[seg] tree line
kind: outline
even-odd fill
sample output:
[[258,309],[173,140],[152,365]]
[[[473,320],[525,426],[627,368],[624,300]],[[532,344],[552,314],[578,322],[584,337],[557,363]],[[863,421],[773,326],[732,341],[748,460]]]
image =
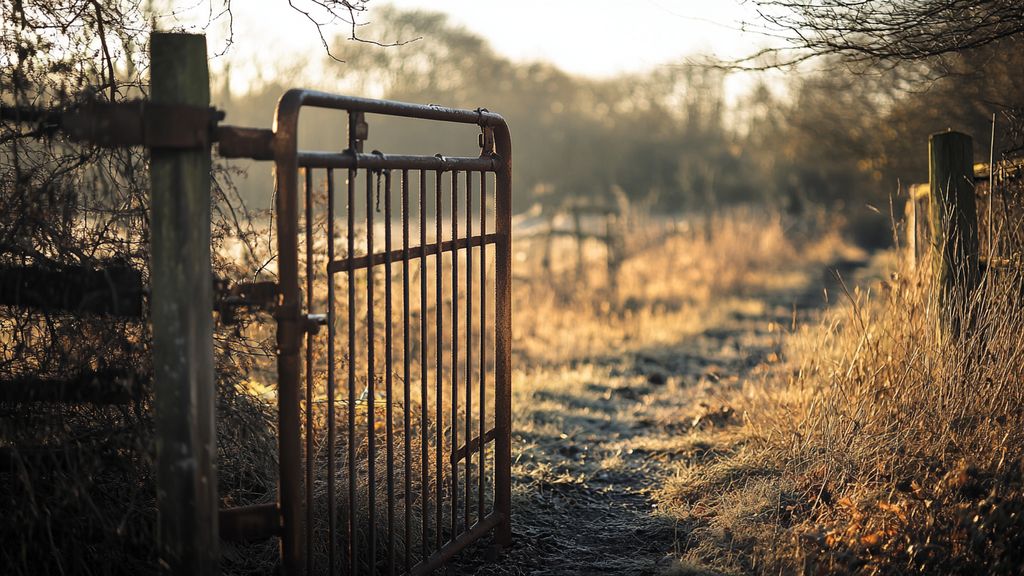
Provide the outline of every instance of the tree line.
[[[402,11],[384,6],[375,14],[376,37],[423,39],[387,48],[335,38],[332,53],[344,53],[345,64],[320,57],[290,78],[286,73],[237,96],[223,90],[218,104],[226,108],[232,123],[268,125],[276,98],[289,87],[315,76],[313,88],[475,109],[483,105],[508,117],[516,146],[516,205],[523,210],[537,203],[553,206],[569,198],[609,199],[613,189],[621,188],[632,201],[663,211],[681,212],[742,202],[766,203],[799,212],[816,203],[850,215],[855,220],[888,211],[887,204],[902,183],[926,179],[926,159],[921,147],[929,133],[951,128],[973,133],[978,142],[987,142],[993,113],[997,113],[996,155],[1021,147],[1016,112],[1024,98],[1024,82],[1013,72],[1024,60],[1020,44],[1003,38],[966,52],[944,54],[942,60],[898,62],[879,70],[834,54],[794,69],[782,81],[755,80],[751,88],[730,103],[725,87],[727,76],[738,72],[727,63],[671,63],[647,72],[597,79],[573,76],[548,63],[516,63],[491,50],[485,38],[452,23],[442,14],[426,11]],[[392,152],[475,154],[476,136],[469,130],[444,130],[372,117],[368,148]],[[299,134],[310,147],[344,147],[344,118],[310,113]],[[270,205],[270,177],[254,174],[239,183],[244,197],[257,206]],[[988,156],[987,146],[979,146],[978,155]]]

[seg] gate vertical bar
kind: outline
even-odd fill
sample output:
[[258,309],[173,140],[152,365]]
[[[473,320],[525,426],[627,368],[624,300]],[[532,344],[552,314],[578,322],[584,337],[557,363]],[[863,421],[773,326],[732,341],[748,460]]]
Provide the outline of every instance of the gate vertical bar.
[[[348,320],[348,355],[347,362],[348,368],[347,381],[348,403],[347,407],[348,489],[348,543],[350,571],[352,575],[358,574],[358,531],[356,513],[358,506],[356,487],[357,468],[355,439],[356,435],[356,405],[357,401],[355,372],[356,362],[355,336],[356,332],[356,274],[352,264],[355,252],[355,188],[357,171],[351,168],[348,172],[347,193],[347,258],[349,266],[347,274],[348,302],[347,312]],[[354,122],[350,117],[350,125]]]
[[440,547],[443,541],[442,531],[443,515],[442,473],[443,411],[443,275],[444,277],[442,242],[443,238],[442,171],[435,171],[435,219],[437,252],[435,257],[436,271],[436,289],[435,304],[436,326],[436,364],[435,421],[435,476],[436,498],[435,506],[436,520],[435,546]]
[[[217,573],[218,543],[218,506],[216,472],[215,395],[212,310],[213,306],[210,242],[210,150],[209,145],[187,150],[152,148],[151,190],[151,222],[152,242],[151,267],[155,422],[157,438],[158,555],[164,570],[171,573],[206,575]],[[151,34],[151,90],[153,103],[209,106],[209,78],[204,35]]]
[[495,350],[495,509],[505,517],[496,528],[495,541],[499,546],[509,546],[511,542],[511,382],[512,300],[511,296],[512,184],[512,149],[510,133],[506,125],[502,124],[495,127],[496,152],[499,163],[496,173],[496,242]]
[[[427,337],[427,257],[423,256],[420,260],[420,458],[422,466],[420,470],[420,492],[423,535],[421,543],[423,558],[427,558],[427,550],[430,532],[430,464],[430,448],[427,437],[428,430],[430,426],[430,407],[427,401],[428,397],[430,369],[427,363],[427,347],[429,343]],[[420,251],[427,249],[427,170],[420,170]]]
[[[470,444],[472,437],[471,425],[472,421],[472,326],[473,274],[472,257],[473,249],[471,245],[466,248],[466,319],[465,398],[465,440],[466,444],[464,480],[464,530],[468,530],[470,525],[471,497],[471,486],[472,448]],[[466,197],[466,238],[472,238],[472,171],[465,171]],[[484,442],[481,436],[480,443]]]
[[[372,267],[366,267],[366,288],[367,300],[366,304],[367,350],[367,386],[366,390],[367,406],[367,432],[368,450],[367,454],[368,466],[368,518],[367,525],[368,569],[370,574],[376,574],[376,452],[375,401],[376,397],[375,334],[375,289],[374,276]],[[366,186],[366,255],[374,255],[374,225],[373,178],[368,170],[365,174]]]
[[[314,471],[313,424],[313,353],[314,335],[312,330],[306,330],[305,363],[305,449],[306,462],[305,479],[305,496],[306,528],[311,531],[313,526],[313,487]],[[306,305],[308,309],[312,304],[314,293],[313,240],[312,233],[313,211],[313,185],[312,170],[305,167],[305,192],[304,197],[305,207],[305,247]],[[306,534],[306,574],[313,574],[312,534]]]
[[[335,558],[336,526],[335,515],[336,507],[335,484],[335,463],[334,452],[336,440],[335,405],[336,398],[335,383],[335,340],[336,336],[335,283],[333,275],[328,273],[327,277],[328,319],[327,414],[327,426],[328,430],[327,467],[328,549],[328,574],[335,575]],[[333,170],[327,169],[327,234],[328,238],[327,253],[328,263],[333,262],[335,257],[335,237],[334,233],[335,195]]]
[[279,301],[276,313],[277,326],[279,439],[279,502],[282,524],[281,547],[282,569],[286,576],[301,574],[304,566],[303,523],[301,515],[302,467],[302,433],[300,419],[300,349],[302,345],[301,298],[298,275],[298,179],[297,132],[291,128],[297,123],[298,107],[285,106],[289,93],[283,97],[274,122],[274,150],[276,185],[275,207],[278,215],[277,247],[278,251]]
[[421,489],[422,555],[425,559],[428,555],[430,507],[429,502],[429,445],[428,441],[429,415],[428,393],[429,389],[428,340],[427,318],[428,314],[427,298],[428,290],[428,265],[425,253],[427,245],[426,217],[427,209],[427,182],[425,170],[419,170],[419,233],[421,258],[419,262],[420,280],[420,370],[421,404]]
[[394,467],[393,384],[393,354],[392,297],[392,210],[391,187],[391,171],[387,169],[384,173],[385,237],[385,352],[386,439],[387,443],[386,447],[387,517],[388,545],[387,558],[387,570],[389,575],[394,575],[394,548],[395,540],[394,527],[395,505]]
[[[478,480],[478,521],[483,519],[485,514],[485,475],[486,471],[485,458],[486,443],[484,441],[486,430],[486,397],[487,319],[486,307],[487,299],[486,284],[487,272],[486,243],[481,242],[479,257],[480,275],[480,349],[479,358],[479,436],[481,440],[479,445]],[[480,236],[485,238],[487,227],[487,172],[480,172]]]
[[450,512],[451,538],[454,539],[458,533],[458,509],[459,491],[458,462],[455,456],[458,450],[459,432],[458,418],[459,408],[459,327],[459,300],[458,296],[459,284],[459,257],[457,244],[458,234],[458,171],[453,170],[451,174],[451,236],[452,240],[451,261],[452,278],[451,295],[452,308],[451,369],[451,412],[450,416],[451,442],[450,454],[451,458],[451,476],[450,480],[451,492]]
[[411,404],[410,321],[409,234],[409,170],[402,170],[401,194],[402,234],[403,324],[403,433],[405,441],[404,460],[404,541],[404,569],[407,574],[411,566],[412,485],[411,420]]

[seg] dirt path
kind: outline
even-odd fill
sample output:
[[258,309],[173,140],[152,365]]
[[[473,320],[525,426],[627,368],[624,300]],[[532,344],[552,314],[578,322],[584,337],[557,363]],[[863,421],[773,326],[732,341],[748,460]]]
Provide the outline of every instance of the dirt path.
[[720,302],[703,331],[672,344],[636,349],[615,356],[586,358],[562,365],[539,367],[519,376],[530,383],[515,399],[513,492],[515,545],[492,564],[483,561],[487,554],[479,549],[463,554],[450,573],[483,575],[660,574],[670,567],[680,542],[686,542],[685,528],[658,510],[652,494],[669,473],[668,463],[683,460],[699,463],[713,456],[714,447],[685,434],[696,427],[719,426],[738,421],[739,416],[715,400],[724,387],[739,386],[779,349],[779,329],[822,304],[821,289],[832,276],[829,270],[808,273],[802,287],[779,294],[760,294]]

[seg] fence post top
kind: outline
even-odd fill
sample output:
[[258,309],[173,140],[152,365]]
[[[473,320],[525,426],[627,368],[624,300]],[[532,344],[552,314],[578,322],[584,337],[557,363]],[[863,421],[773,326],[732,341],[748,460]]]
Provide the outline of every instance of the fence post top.
[[205,43],[205,33],[197,33],[178,31],[157,31],[155,30],[151,32],[151,36],[167,36],[188,37],[192,37],[203,38]]
[[948,128],[944,131],[934,133],[929,136],[929,141],[932,141],[937,138],[964,138],[971,139],[970,135],[959,131],[955,131],[950,128]]

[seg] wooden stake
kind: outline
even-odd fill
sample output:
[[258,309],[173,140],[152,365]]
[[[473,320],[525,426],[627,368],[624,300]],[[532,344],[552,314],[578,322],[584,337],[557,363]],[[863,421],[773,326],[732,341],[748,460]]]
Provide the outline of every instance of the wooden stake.
[[931,200],[930,217],[933,273],[936,277],[939,301],[943,319],[952,336],[959,337],[967,326],[960,325],[969,315],[971,300],[980,280],[978,226],[974,186],[973,145],[970,136],[957,132],[949,131],[932,135],[929,139],[929,179]]

